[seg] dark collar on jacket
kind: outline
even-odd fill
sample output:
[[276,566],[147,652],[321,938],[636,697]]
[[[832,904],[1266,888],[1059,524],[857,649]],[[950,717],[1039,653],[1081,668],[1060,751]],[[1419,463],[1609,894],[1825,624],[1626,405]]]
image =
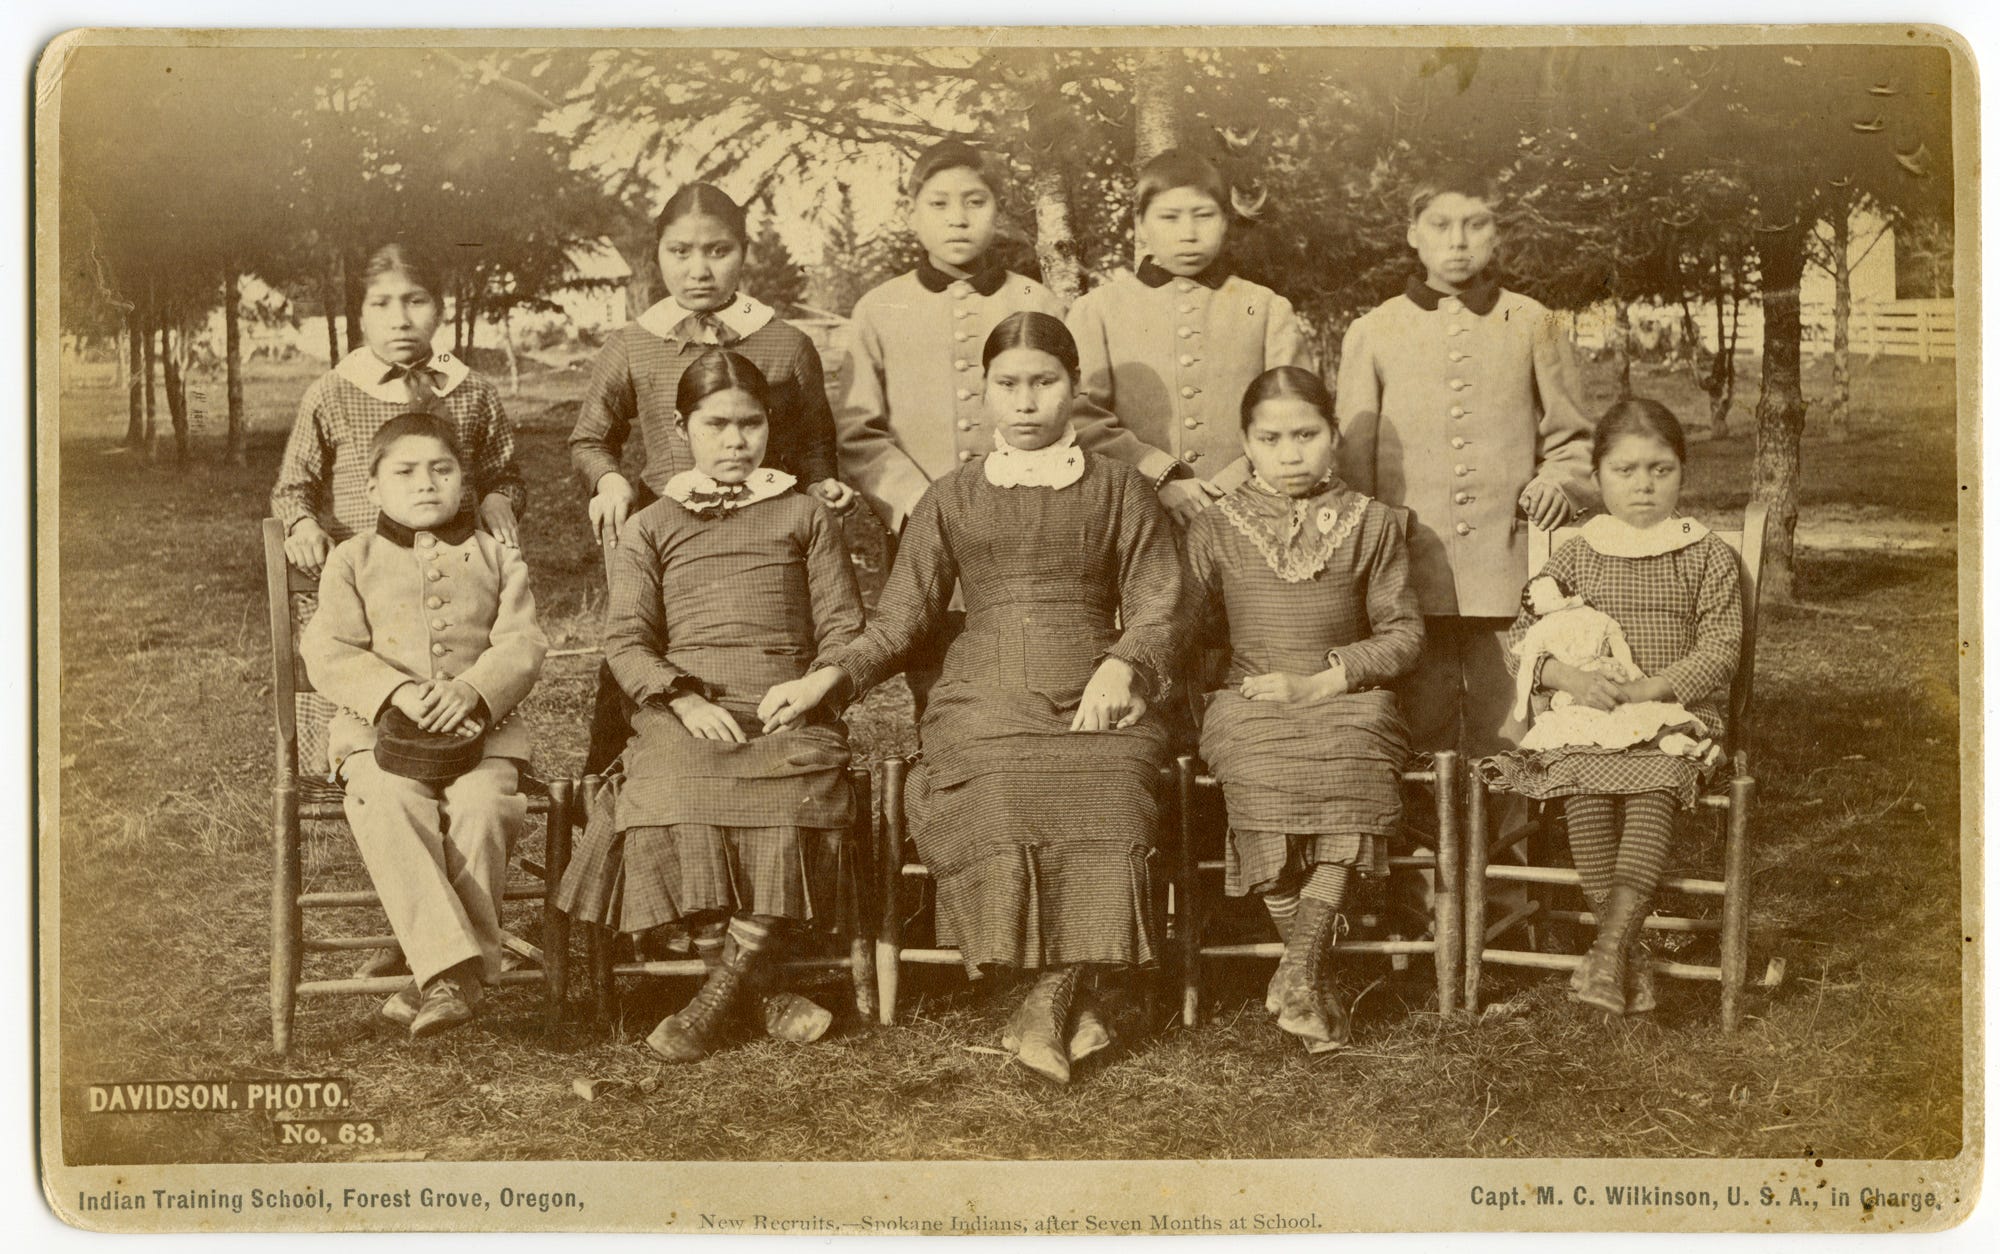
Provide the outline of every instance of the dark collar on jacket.
[[[431,532],[447,544],[458,545],[469,539],[475,529],[475,512],[468,506],[446,524]],[[377,534],[403,548],[413,548],[416,532],[383,513],[378,513],[376,529]]]
[[[966,280],[979,295],[989,297],[998,292],[1005,282],[1008,273],[1004,267],[991,265],[970,274]],[[927,290],[934,293],[944,292],[958,278],[945,272],[934,265],[927,255],[919,258],[916,273],[920,284]]]
[[1146,257],[1141,263],[1135,276],[1149,288],[1159,288],[1175,278],[1186,277],[1212,290],[1219,289],[1229,276],[1230,272],[1227,266],[1219,260],[1194,276],[1178,276],[1158,265],[1152,257]]
[[[1497,303],[1501,290],[1498,280],[1489,274],[1480,274],[1470,286],[1458,293],[1458,297],[1471,312],[1482,317],[1491,312]],[[1436,311],[1446,294],[1428,285],[1423,279],[1413,276],[1406,283],[1406,296],[1426,311]]]

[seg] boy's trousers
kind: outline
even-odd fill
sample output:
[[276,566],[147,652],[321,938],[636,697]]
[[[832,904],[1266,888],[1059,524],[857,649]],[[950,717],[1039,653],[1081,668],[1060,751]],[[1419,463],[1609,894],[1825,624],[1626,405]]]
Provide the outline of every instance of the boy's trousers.
[[501,906],[510,852],[526,825],[527,800],[518,792],[518,766],[507,758],[487,758],[470,772],[440,787],[383,771],[369,752],[356,752],[342,765],[346,784],[344,808],[367,869],[419,987],[458,963],[478,959],[484,983],[496,983],[501,972]]

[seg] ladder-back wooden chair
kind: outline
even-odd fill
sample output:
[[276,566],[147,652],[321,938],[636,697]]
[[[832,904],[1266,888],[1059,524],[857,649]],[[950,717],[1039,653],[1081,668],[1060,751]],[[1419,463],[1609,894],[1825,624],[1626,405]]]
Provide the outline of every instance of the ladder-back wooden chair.
[[[1407,955],[1429,955],[1434,963],[1439,1013],[1449,1015],[1456,1010],[1463,952],[1462,841],[1464,801],[1458,754],[1445,750],[1419,761],[1402,775],[1407,806],[1426,806],[1435,813],[1436,835],[1406,823],[1402,851],[1392,851],[1388,859],[1391,877],[1428,872],[1433,876],[1431,913],[1405,923],[1394,916],[1402,906],[1390,890],[1383,915],[1357,913],[1351,904],[1346,911],[1364,934],[1338,940],[1338,955],[1367,954],[1406,960]],[[1181,976],[1182,1024],[1196,1027],[1201,1015],[1204,958],[1281,959],[1285,946],[1279,941],[1220,944],[1203,942],[1204,902],[1211,890],[1202,878],[1223,873],[1222,843],[1226,837],[1218,824],[1202,824],[1200,794],[1219,792],[1219,784],[1193,757],[1182,756],[1177,765],[1180,822],[1175,914]]]
[[[1651,931],[1717,935],[1719,949],[1715,965],[1653,960],[1655,975],[1720,983],[1722,1028],[1732,1031],[1740,1022],[1748,962],[1749,830],[1755,787],[1749,756],[1760,572],[1768,510],[1755,501],[1746,508],[1742,530],[1714,533],[1738,552],[1743,598],[1741,655],[1731,688],[1721,776],[1698,796],[1695,812],[1715,816],[1721,827],[1723,869],[1720,878],[1669,874],[1661,882],[1661,894],[1721,899],[1720,918],[1653,914],[1644,925]],[[1595,916],[1586,910],[1553,908],[1540,899],[1488,924],[1486,886],[1491,881],[1514,881],[1543,887],[1580,885],[1578,873],[1572,868],[1496,863],[1492,856],[1518,841],[1529,840],[1532,855],[1551,845],[1561,823],[1558,807],[1542,806],[1540,819],[1499,840],[1487,834],[1490,789],[1474,770],[1469,774],[1466,915],[1465,1001],[1469,1011],[1477,1011],[1484,963],[1568,971],[1579,965],[1581,955],[1509,948],[1493,942],[1525,925],[1549,922],[1595,926]],[[1574,527],[1552,533],[1530,529],[1530,573],[1539,571],[1560,544],[1577,533]],[[1773,959],[1759,983],[1774,988],[1784,977],[1783,959]]]
[[[305,972],[306,955],[351,955],[396,944],[387,932],[368,935],[306,935],[304,913],[380,907],[356,850],[348,883],[358,880],[362,887],[305,890],[301,824],[309,821],[345,824],[341,787],[324,776],[324,727],[307,727],[303,755],[298,699],[314,692],[297,650],[297,637],[316,604],[318,581],[290,566],[284,554],[284,528],[277,519],[264,519],[262,533],[270,627],[275,744],[273,819],[272,938],[270,988],[273,1044],[280,1053],[290,1048],[295,1011],[299,998],[344,994],[391,994],[409,982],[409,976],[336,976]],[[540,863],[516,853],[515,860],[535,882],[510,880],[505,901],[543,901],[540,948],[509,932],[506,947],[531,965],[502,973],[501,985],[545,984],[548,1021],[552,1026],[563,1002],[567,975],[567,919],[552,908],[550,886],[558,882],[569,857],[573,780],[540,781],[524,774],[520,782],[530,815],[545,816],[545,845]]]
[[[884,1025],[895,1023],[902,964],[962,967],[963,957],[958,948],[938,946],[934,936],[935,904],[929,869],[922,861],[909,832],[905,804],[908,773],[919,755],[886,757],[878,764],[882,782],[879,827],[880,923],[876,948],[880,1020]],[[1162,871],[1165,840],[1152,853],[1152,914],[1162,938],[1162,956],[1173,952],[1169,922],[1169,876]],[[1171,833],[1179,827],[1174,769],[1169,767],[1162,777],[1162,833]],[[932,932],[929,945],[905,945],[906,938],[913,928]],[[1150,999],[1157,990],[1155,981],[1148,981],[1146,997]],[[918,891],[917,901],[911,902],[911,885]]]
[[[844,874],[852,874],[858,929],[845,937],[846,955],[789,957],[777,964],[779,971],[808,974],[828,970],[847,970],[852,983],[858,1016],[865,1021],[875,1016],[877,983],[873,935],[876,838],[871,803],[871,775],[865,766],[850,766],[847,775],[851,802],[847,846],[843,854]],[[616,1020],[619,1008],[618,980],[622,977],[706,977],[708,969],[699,957],[666,959],[618,958],[616,936],[607,928],[585,924],[584,937],[594,1015],[601,1024]],[[603,778],[589,775],[582,781],[578,818],[585,823],[603,795]]]

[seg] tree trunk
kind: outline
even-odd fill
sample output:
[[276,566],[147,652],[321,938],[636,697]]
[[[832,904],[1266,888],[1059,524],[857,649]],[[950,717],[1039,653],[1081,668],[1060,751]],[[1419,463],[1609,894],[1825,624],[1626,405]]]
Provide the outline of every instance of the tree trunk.
[[1082,294],[1082,272],[1079,245],[1073,231],[1068,183],[1065,170],[1051,154],[1038,159],[1029,183],[1034,205],[1036,232],[1036,250],[1044,284],[1066,305]]
[[628,212],[621,216],[612,239],[630,273],[626,283],[627,320],[634,320],[660,298],[656,235],[652,222],[641,214]]
[[1632,396],[1631,370],[1632,328],[1629,304],[1622,299],[1614,297],[1614,317],[1612,339],[1612,349],[1615,375],[1618,385],[1618,398],[1623,399]]
[[465,317],[466,301],[462,288],[456,295],[453,302],[453,351],[463,359],[466,349],[466,321]]
[[225,323],[227,428],[224,457],[227,464],[234,466],[246,465],[240,314],[240,278],[238,268],[232,264],[224,268],[224,305]]
[[343,255],[340,261],[341,288],[346,326],[346,343],[348,351],[352,352],[363,343],[359,321],[359,314],[364,294],[360,288],[358,277]]
[[1182,106],[1181,75],[1183,52],[1178,48],[1158,47],[1144,50],[1139,55],[1133,82],[1134,118],[1134,166],[1141,166],[1163,152],[1182,145]]
[[476,347],[476,336],[477,326],[480,315],[480,307],[477,299],[468,299],[465,303],[465,322],[464,345],[459,351],[462,358],[468,359]]
[[1831,258],[1834,289],[1832,348],[1832,374],[1833,394],[1828,417],[1827,434],[1836,439],[1846,439],[1850,433],[1850,321],[1852,306],[1852,267],[1850,259],[1850,228],[1848,208],[1844,203],[1836,206],[1833,213]]
[[150,325],[155,313],[156,302],[152,298],[151,284],[149,283],[145,315],[142,323],[144,395],[144,422],[140,448],[149,459],[154,455],[157,430],[156,419],[157,412],[154,375],[155,347]]
[[136,303],[127,311],[125,338],[129,354],[128,377],[128,427],[124,443],[129,448],[141,448],[144,442],[146,405],[143,392],[147,376],[144,344],[146,337],[140,308]]
[[340,315],[341,303],[338,293],[340,289],[333,269],[329,266],[321,272],[321,294],[328,345],[330,368],[337,366],[342,358],[337,320]]
[[1795,592],[1794,541],[1799,509],[1801,444],[1806,408],[1801,386],[1801,350],[1799,281],[1803,267],[1806,226],[1796,225],[1762,235],[1759,248],[1764,330],[1761,391],[1756,410],[1757,423],[1752,473],[1752,499],[1768,504],[1774,524],[1765,550],[1762,585],[1776,600],[1791,601]]
[[502,342],[508,364],[510,385],[509,396],[518,396],[520,392],[520,372],[511,325],[511,305],[503,307],[501,322]]
[[[160,350],[164,375],[164,383],[171,424],[174,434],[177,466],[185,467],[189,460],[189,426],[183,372],[176,357],[176,351],[169,337],[168,320],[163,316],[160,323]],[[183,348],[186,334],[183,329],[181,336]]]

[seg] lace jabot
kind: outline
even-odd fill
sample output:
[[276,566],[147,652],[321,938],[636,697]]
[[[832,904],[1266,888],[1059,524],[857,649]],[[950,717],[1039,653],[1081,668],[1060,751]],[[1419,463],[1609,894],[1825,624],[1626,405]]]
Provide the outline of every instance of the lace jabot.
[[1370,498],[1349,489],[1337,479],[1330,477],[1303,498],[1292,498],[1274,490],[1253,474],[1249,483],[1214,504],[1224,517],[1258,549],[1273,572],[1286,582],[1304,582],[1317,576],[1340,546],[1358,526]]
[[718,517],[730,511],[777,496],[790,489],[797,481],[794,476],[771,467],[762,467],[752,472],[745,483],[737,485],[723,485],[701,471],[693,469],[681,472],[670,478],[662,490],[663,495],[674,500],[698,516],[708,518]]
[[1072,425],[1053,443],[1038,450],[1019,450],[1008,444],[998,431],[994,433],[994,451],[985,458],[983,465],[985,477],[990,484],[1001,487],[1044,487],[1058,490],[1075,484],[1084,474],[1084,457]]

